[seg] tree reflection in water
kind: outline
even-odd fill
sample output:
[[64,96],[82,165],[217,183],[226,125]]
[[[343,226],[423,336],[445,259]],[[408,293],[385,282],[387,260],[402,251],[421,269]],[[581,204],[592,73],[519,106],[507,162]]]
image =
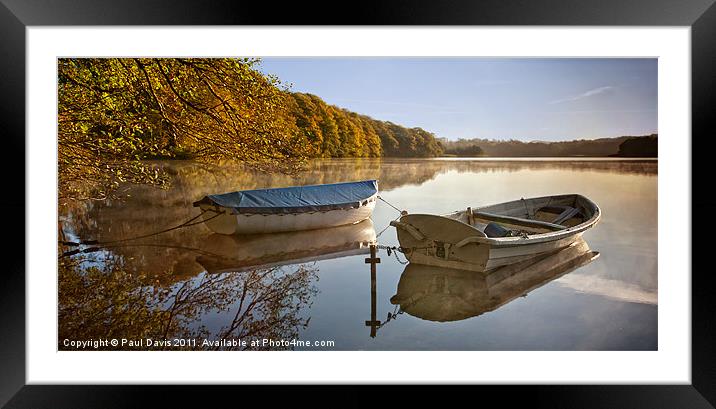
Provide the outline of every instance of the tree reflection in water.
[[[304,264],[268,269],[262,267],[239,273],[236,262],[227,270],[210,265],[197,264],[197,256],[220,260],[216,254],[199,253],[198,249],[235,259],[241,255],[229,245],[229,253],[217,251],[224,247],[212,246],[211,233],[202,223],[141,240],[117,243],[85,259],[61,259],[59,269],[59,339],[149,338],[207,336],[211,339],[282,337],[292,338],[305,326],[318,275],[317,269]],[[198,210],[190,205],[205,194],[244,189],[325,183],[378,178],[383,193],[395,191],[397,202],[409,208],[422,206],[421,196],[452,191],[449,184],[444,189],[426,183],[444,174],[475,176],[474,183],[483,188],[480,198],[486,204],[502,201],[507,193],[498,182],[519,182],[521,177],[501,178],[479,183],[492,173],[502,176],[507,173],[526,171],[563,171],[546,175],[544,189],[553,189],[566,173],[584,172],[585,176],[603,173],[605,184],[594,188],[595,197],[612,216],[614,234],[595,235],[593,239],[609,255],[601,264],[600,275],[619,283],[630,280],[656,294],[656,244],[644,237],[655,236],[656,206],[650,205],[637,212],[620,204],[627,200],[640,200],[644,193],[655,197],[655,178],[641,178],[629,191],[622,190],[619,197],[604,192],[617,186],[623,176],[657,176],[657,161],[626,160],[612,161],[558,160],[364,159],[312,160],[308,171],[296,177],[259,173],[231,163],[212,165],[181,161],[155,162],[172,174],[172,185],[167,191],[140,185],[121,186],[121,192],[128,196],[123,200],[90,201],[58,205],[61,240],[82,240],[115,241],[154,233],[195,217]],[[424,276],[408,270],[396,301],[403,301],[404,291],[419,282],[407,279]],[[453,209],[452,203],[437,200],[435,205],[423,206],[424,211],[437,213]],[[446,289],[466,290],[472,288],[451,277]],[[412,196],[414,189],[400,193],[397,189],[410,185],[427,187],[417,196]],[[384,213],[376,222],[378,230],[388,223]],[[300,238],[297,242],[319,245],[321,240]],[[247,252],[251,246],[239,240],[235,244]],[[64,247],[60,253],[77,247]],[[646,268],[635,268],[647,262]]]
[[[214,274],[204,273],[167,285],[162,285],[150,275],[135,272],[128,268],[122,257],[109,254],[99,263],[89,259],[72,258],[59,260],[59,349],[70,349],[63,345],[63,340],[133,339],[148,339],[161,340],[177,338],[195,338],[197,343],[180,348],[169,346],[138,349],[268,349],[264,346],[252,347],[250,341],[256,339],[292,340],[299,337],[299,331],[307,326],[309,319],[304,312],[310,308],[316,290],[317,269],[309,265],[290,266]],[[217,340],[241,339],[247,341],[246,345],[228,346],[201,346],[202,339]],[[210,314],[218,314],[228,320],[216,329],[208,328],[201,318]],[[98,348],[116,350],[137,348],[119,345]],[[292,349],[287,345],[270,349]]]

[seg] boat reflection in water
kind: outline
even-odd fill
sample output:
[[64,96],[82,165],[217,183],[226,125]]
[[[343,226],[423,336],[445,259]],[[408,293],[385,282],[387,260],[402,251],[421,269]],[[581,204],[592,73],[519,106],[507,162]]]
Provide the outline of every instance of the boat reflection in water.
[[598,257],[599,253],[591,250],[582,238],[571,245],[560,250],[512,265],[502,267],[487,273],[482,273],[409,263],[402,274],[398,284],[397,294],[390,298],[391,304],[398,305],[401,311],[425,320],[444,322],[461,320],[479,315],[496,309],[523,295],[589,263]]
[[359,223],[323,229],[256,235],[233,235],[213,234],[209,236],[203,247],[208,252],[195,259],[210,273],[231,272],[244,271],[250,269],[265,268],[316,261],[369,253],[370,245],[376,243],[376,234],[372,220],[367,219]]

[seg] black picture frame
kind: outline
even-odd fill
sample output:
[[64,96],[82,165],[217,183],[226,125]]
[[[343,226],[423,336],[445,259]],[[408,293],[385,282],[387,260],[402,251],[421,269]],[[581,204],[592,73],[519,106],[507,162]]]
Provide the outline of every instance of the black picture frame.
[[[27,26],[106,25],[325,25],[424,25],[673,26],[691,26],[692,135],[683,135],[692,148],[692,215],[711,214],[710,220],[699,220],[698,228],[692,224],[692,265],[704,267],[690,271],[673,271],[669,274],[692,274],[692,381],[690,385],[669,385],[479,386],[470,388],[469,395],[479,395],[480,402],[500,402],[500,406],[522,403],[534,407],[645,407],[713,408],[716,403],[716,311],[712,295],[712,274],[705,261],[716,202],[705,188],[711,184],[706,179],[711,171],[706,157],[716,102],[716,7],[713,0],[600,0],[547,0],[526,2],[518,0],[458,1],[447,2],[409,0],[388,2],[364,1],[347,10],[347,5],[318,2],[283,3],[274,11],[266,2],[224,1],[205,2],[181,0],[127,0],[120,2],[105,0],[0,0],[0,112],[5,153],[2,163],[6,196],[0,203],[5,219],[7,246],[5,267],[0,275],[0,404],[13,408],[106,408],[123,407],[208,405],[214,399],[236,398],[237,387],[184,386],[127,386],[25,385],[25,261],[26,247],[24,230],[27,214],[25,208],[25,178],[16,177],[19,168],[25,169],[25,39]],[[296,394],[315,400],[315,386],[297,392],[273,393],[273,386],[260,386],[254,391],[272,402],[296,403]],[[378,397],[341,385],[345,398],[355,405],[362,401],[372,404]],[[428,387],[410,393],[420,396],[433,394]],[[389,395],[400,396],[392,387]]]

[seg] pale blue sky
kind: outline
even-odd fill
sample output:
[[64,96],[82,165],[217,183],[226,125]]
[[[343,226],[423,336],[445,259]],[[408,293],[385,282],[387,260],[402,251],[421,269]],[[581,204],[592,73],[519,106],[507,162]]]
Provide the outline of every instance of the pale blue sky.
[[471,138],[538,140],[558,140],[647,134],[657,132],[657,59],[497,59],[475,58],[263,58],[260,68],[263,72],[277,75],[283,82],[292,84],[291,91],[316,94],[328,103],[382,120],[387,120],[408,127],[420,127],[448,139]]

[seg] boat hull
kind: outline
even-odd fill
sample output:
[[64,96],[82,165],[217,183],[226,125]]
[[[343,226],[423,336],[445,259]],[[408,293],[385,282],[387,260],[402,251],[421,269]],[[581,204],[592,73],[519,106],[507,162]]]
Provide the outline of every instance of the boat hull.
[[438,246],[417,249],[405,253],[407,259],[413,263],[438,267],[466,270],[478,272],[489,272],[497,268],[529,260],[560,249],[568,247],[579,240],[582,235],[576,234],[558,240],[529,244],[510,246],[500,246],[488,244],[471,243],[466,250],[472,253],[472,257],[456,257],[454,253],[452,258],[439,257],[438,252],[445,252]]
[[583,239],[579,239],[565,248],[544,254],[525,261],[498,268],[486,274],[475,274],[469,271],[410,263],[405,268],[400,278],[396,293],[390,300],[391,304],[399,305],[402,311],[419,318],[436,322],[456,321],[477,316],[495,310],[508,303],[593,261],[599,256],[599,252],[592,251]]
[[195,260],[210,273],[232,272],[281,266],[369,253],[369,246],[376,243],[376,234],[372,221],[368,219],[356,224],[316,230],[253,235],[233,235],[213,234],[208,237],[203,248],[205,254],[198,256]]
[[[595,225],[600,220],[601,212],[598,206],[585,197],[578,195],[563,195],[556,196],[526,199],[452,213],[442,216],[423,214],[406,215],[390,224],[396,227],[399,243],[409,261],[417,264],[481,272],[488,272],[498,268],[531,259],[569,246],[579,240],[584,232]],[[567,226],[563,226],[534,219],[536,209],[549,204],[571,204],[583,214],[583,219],[580,223]],[[487,215],[513,227],[521,223],[530,233],[507,237],[489,237],[481,230],[476,227],[481,224],[478,219]]]
[[363,204],[356,208],[306,212],[267,214],[258,214],[244,213],[232,214],[231,209],[219,208],[219,212],[225,212],[217,215],[217,207],[209,204],[203,204],[199,206],[204,212],[202,216],[206,226],[214,232],[227,235],[236,234],[250,234],[287,232],[327,228],[358,223],[370,217],[376,205],[377,195],[374,195]]

